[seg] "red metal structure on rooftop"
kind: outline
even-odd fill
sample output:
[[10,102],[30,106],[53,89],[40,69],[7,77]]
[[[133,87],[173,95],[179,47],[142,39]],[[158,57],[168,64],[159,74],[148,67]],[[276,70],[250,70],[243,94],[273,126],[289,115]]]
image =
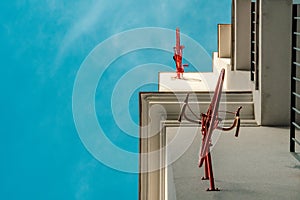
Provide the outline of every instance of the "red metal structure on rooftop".
[[[186,109],[187,107],[194,116],[198,116],[192,111],[188,103],[189,95],[188,93],[187,96],[182,107],[180,115],[178,121],[181,122],[183,118],[193,123],[201,124],[202,142],[199,158],[199,167],[203,167],[202,166],[204,162],[204,177],[202,177],[202,180],[208,180],[209,178],[210,184],[210,188],[208,188],[208,191],[218,191],[219,189],[215,187],[213,172],[211,155],[210,152],[210,147],[212,146],[212,142],[211,138],[214,130],[216,129],[224,131],[229,131],[236,127],[235,137],[238,137],[240,126],[240,111],[242,107],[239,107],[236,112],[224,111],[219,111],[219,105],[222,92],[222,88],[225,74],[225,70],[222,69],[217,83],[213,97],[209,106],[206,114],[201,113],[200,118],[192,119],[186,115]],[[235,115],[235,119],[230,127],[223,127],[219,126],[219,122],[223,121],[219,116],[220,112],[228,113]]]
[[179,28],[176,28],[176,46],[174,48],[174,54],[173,58],[175,62],[176,66],[176,68],[177,78],[180,79],[183,75],[184,71],[184,67],[186,67],[189,65],[187,64],[182,64],[182,58],[183,50],[184,46],[180,44],[180,32]]

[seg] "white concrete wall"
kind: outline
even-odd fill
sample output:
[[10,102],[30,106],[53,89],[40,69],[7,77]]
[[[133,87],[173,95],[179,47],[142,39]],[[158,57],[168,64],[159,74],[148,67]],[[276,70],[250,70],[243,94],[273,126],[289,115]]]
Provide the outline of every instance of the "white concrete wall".
[[255,93],[256,118],[261,125],[289,125],[290,88],[290,79],[291,39],[291,18],[292,0],[260,0],[260,31],[259,35],[260,39],[259,56],[259,71],[260,75],[259,82],[259,91]]

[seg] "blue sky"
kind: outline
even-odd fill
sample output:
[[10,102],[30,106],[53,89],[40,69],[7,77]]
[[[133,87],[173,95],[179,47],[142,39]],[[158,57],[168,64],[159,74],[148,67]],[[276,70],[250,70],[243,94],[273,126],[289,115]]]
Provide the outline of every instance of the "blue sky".
[[[200,44],[210,54],[217,49],[217,23],[230,23],[230,14],[231,0],[202,0],[168,1],[155,0],[151,1],[117,1],[75,0],[71,1],[61,0],[25,0],[14,1],[2,0],[0,4],[0,50],[1,60],[0,87],[2,94],[0,99],[1,117],[0,133],[2,138],[0,142],[0,152],[2,160],[0,167],[0,199],[118,199],[122,197],[126,199],[137,199],[138,193],[138,174],[128,173],[111,168],[100,162],[85,148],[78,135],[73,118],[72,105],[72,99],[74,83],[78,71],[89,54],[102,42],[113,35],[136,28],[151,27],[157,27],[175,30],[177,26],[185,34]],[[114,120],[111,108],[111,95],[117,82],[122,76],[135,67],[149,63],[158,63],[175,68],[171,53],[155,49],[145,49],[137,51],[130,52],[117,58],[104,72],[99,82],[95,95],[95,106],[99,123],[110,140],[117,146],[127,151],[138,152],[138,139],[127,134],[119,128]],[[141,68],[135,79],[126,80],[136,88],[129,99],[119,98],[120,105],[124,104],[134,122],[138,124],[138,91],[156,91],[158,86],[150,82],[155,82],[159,68]],[[134,85],[140,79],[149,80],[149,84],[141,85]],[[113,158],[109,149],[104,149],[104,153]],[[205,66],[202,71],[210,71],[212,66]],[[132,128],[132,134],[138,134],[138,128]],[[139,161],[124,164],[137,166]],[[186,70],[195,71],[192,66]]]

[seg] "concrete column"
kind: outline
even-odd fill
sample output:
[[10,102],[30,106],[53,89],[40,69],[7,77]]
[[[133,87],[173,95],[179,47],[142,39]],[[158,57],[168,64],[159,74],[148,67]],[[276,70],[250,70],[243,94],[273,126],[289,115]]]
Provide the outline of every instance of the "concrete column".
[[291,16],[292,4],[292,0],[260,0],[260,31],[259,35],[260,39],[259,54],[259,90],[256,95],[255,101],[257,119],[260,120],[260,125],[288,125],[289,123],[290,89],[290,77],[291,69],[290,71],[291,53],[291,24],[292,20]]
[[231,28],[232,30],[231,24],[218,24],[218,57],[221,58],[231,58]]
[[234,4],[235,8],[235,20],[234,24],[235,28],[235,34],[234,38],[235,42],[234,61],[234,70],[250,70],[250,55],[251,48],[250,44],[251,38],[251,29],[250,25],[251,21],[251,0],[235,0]]

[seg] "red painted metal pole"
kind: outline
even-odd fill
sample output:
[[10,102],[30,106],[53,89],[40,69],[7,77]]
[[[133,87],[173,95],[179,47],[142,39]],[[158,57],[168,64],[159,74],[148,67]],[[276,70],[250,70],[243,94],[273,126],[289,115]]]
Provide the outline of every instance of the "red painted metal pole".
[[208,180],[209,179],[209,175],[208,164],[207,159],[205,159],[204,164],[204,177],[203,175],[202,180]]
[[211,155],[210,152],[209,152],[206,157],[207,162],[208,166],[209,178],[210,184],[210,188],[207,189],[207,191],[219,191],[219,189],[217,188],[215,188],[214,179],[212,165]]

